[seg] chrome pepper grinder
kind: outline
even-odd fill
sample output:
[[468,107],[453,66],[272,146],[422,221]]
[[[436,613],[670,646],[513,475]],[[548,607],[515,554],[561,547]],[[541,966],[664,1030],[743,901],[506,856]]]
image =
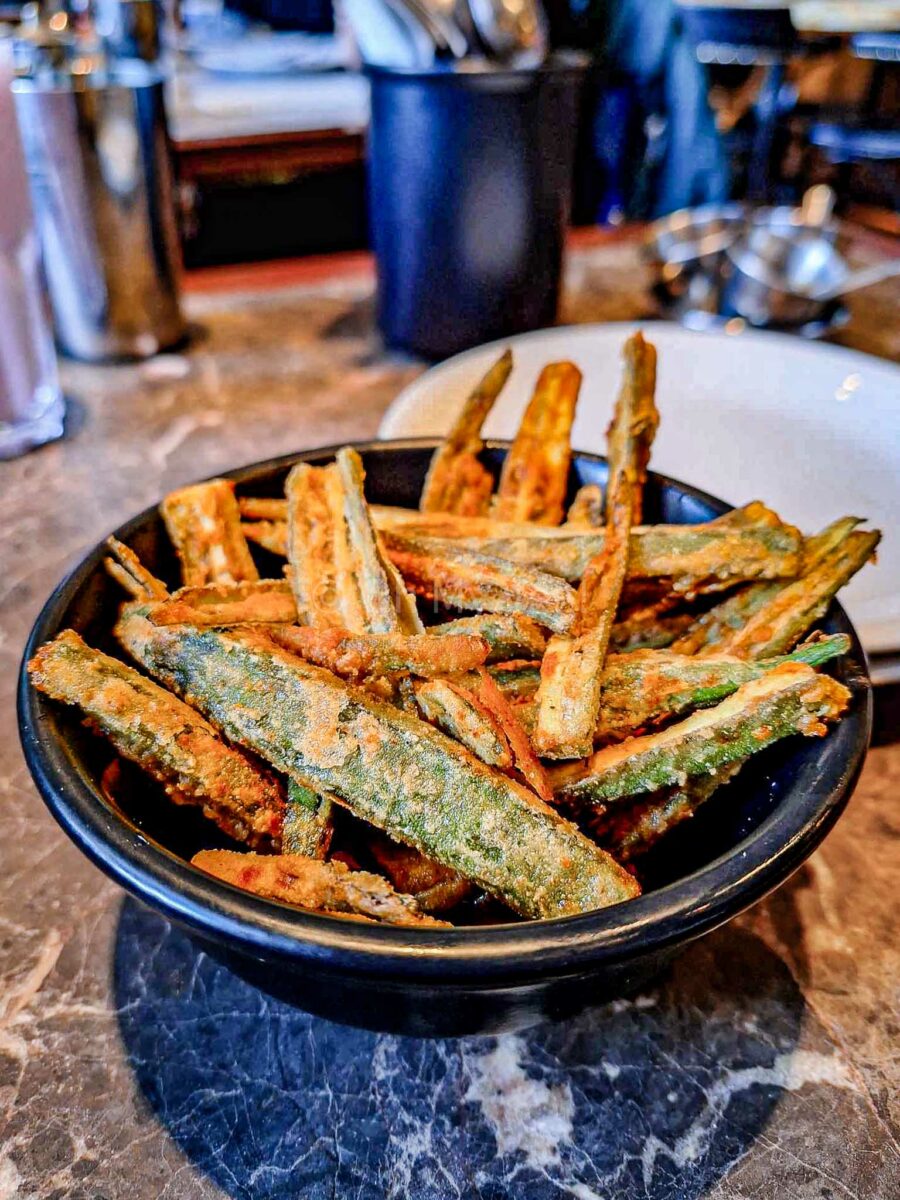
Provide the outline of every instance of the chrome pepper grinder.
[[30,67],[13,85],[58,346],[72,357],[92,361],[148,357],[181,341],[186,333],[179,298],[179,255],[172,171],[161,74],[153,65],[137,60],[105,63],[102,56],[82,55],[74,42],[61,64],[57,53],[50,68],[37,52]]

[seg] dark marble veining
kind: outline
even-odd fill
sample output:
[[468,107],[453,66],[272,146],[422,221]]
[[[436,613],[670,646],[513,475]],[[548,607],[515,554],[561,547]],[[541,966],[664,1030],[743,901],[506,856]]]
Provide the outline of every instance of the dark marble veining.
[[[900,747],[874,750],[849,809],[822,848],[786,886],[737,921],[690,947],[652,990],[568,1022],[500,1038],[423,1042],[356,1031],[307,1016],[265,997],[197,950],[185,935],[126,898],[82,858],[44,814],[17,747],[12,696],[20,648],[40,604],[69,563],[106,531],[174,485],[236,464],[311,445],[372,436],[387,402],[419,367],[382,356],[371,332],[368,279],[356,276],[270,294],[192,297],[189,312],[205,329],[188,352],[139,367],[66,367],[66,385],[75,398],[67,439],[0,470],[0,757],[0,1200],[210,1200],[214,1197],[373,1200],[380,1197],[581,1200],[890,1200],[900,1194],[899,945],[895,898],[900,885]],[[571,315],[631,317],[648,311],[638,290],[602,298],[597,281],[625,278],[621,247],[582,252],[573,263]]]

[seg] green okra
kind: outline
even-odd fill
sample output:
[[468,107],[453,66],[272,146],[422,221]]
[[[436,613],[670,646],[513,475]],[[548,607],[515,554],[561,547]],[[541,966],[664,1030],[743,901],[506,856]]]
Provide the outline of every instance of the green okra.
[[433,455],[421,495],[419,506],[422,512],[444,512],[479,515],[487,511],[493,489],[493,476],[478,459],[482,449],[481,428],[511,373],[513,362],[512,352],[507,349],[479,381],[468,397],[449,434]]
[[810,572],[782,589],[753,613],[740,629],[723,638],[720,645],[723,652],[753,659],[783,653],[796,643],[803,634],[825,615],[836,593],[872,558],[881,536],[879,531],[864,532],[858,531],[852,533],[836,548],[819,561]]
[[632,877],[567,821],[515,781],[487,767],[435,728],[279,649],[264,633],[250,629],[239,632],[153,626],[136,606],[126,606],[116,630],[120,641],[151,673],[185,696],[233,741],[243,744],[299,783],[333,797],[389,835],[470,878],[524,916],[540,918],[585,912],[635,896],[640,890]]
[[520,660],[540,659],[546,648],[547,636],[535,621],[520,614],[504,614],[486,613],[459,619],[430,627],[429,634],[440,636],[468,634],[482,637],[489,644],[490,652],[487,660],[489,664]]
[[333,800],[328,796],[322,795],[291,779],[288,783],[287,798],[282,835],[282,852],[286,854],[297,854],[324,860],[331,842],[333,833]]
[[620,862],[630,862],[651,849],[668,832],[694,815],[701,806],[721,787],[727,784],[742,768],[744,760],[738,760],[709,775],[692,776],[680,787],[670,788],[646,798],[642,797],[628,804],[614,805],[591,823],[591,834]]
[[488,667],[488,672],[505,697],[512,701],[527,700],[533,698],[539,685],[540,677],[540,663],[517,662],[515,663],[498,664]]
[[620,739],[639,729],[684,712],[718,703],[747,682],[757,678],[785,663],[796,662],[819,666],[847,652],[851,644],[847,635],[835,635],[811,641],[790,654],[752,662],[726,657],[713,659],[679,655],[665,651],[641,651],[609,657],[603,676],[600,708],[595,737],[598,741]]
[[711,773],[795,733],[818,737],[826,732],[826,721],[836,720],[847,707],[851,694],[836,681],[801,663],[786,663],[745,684],[714,708],[704,710],[658,733],[638,737],[598,751],[583,764],[558,769],[554,780],[559,798],[583,804],[598,804],[683,783],[689,777]]
[[578,590],[578,615],[573,637],[553,637],[542,660],[536,718],[530,739],[537,754],[554,759],[577,758],[590,752],[600,704],[603,669],[618,608],[627,575],[632,527],[639,523],[646,468],[659,417],[655,404],[656,350],[638,331],[627,340],[623,354],[623,378],[607,435],[608,478],[605,502],[605,536],[603,549],[587,566]]
[[565,632],[575,619],[576,605],[575,592],[565,581],[551,574],[511,563],[500,558],[475,552],[446,539],[415,539],[392,533],[384,536],[390,557],[411,589],[423,597],[456,608],[495,613],[520,613],[556,632]]
[[[674,589],[683,594],[722,590],[744,581],[796,578],[801,566],[803,542],[798,530],[779,521],[763,520],[742,523],[731,512],[713,521],[695,525],[636,526],[630,533],[628,579],[672,579]],[[577,584],[590,561],[604,549],[605,530],[563,525],[556,527],[436,513],[422,513],[373,505],[371,509],[374,526],[386,537],[429,540],[442,547],[449,545],[529,567]],[[285,554],[286,526],[276,521],[245,522],[244,535],[275,553]]]
[[279,847],[286,799],[280,781],[250,760],[242,751],[225,743],[210,723],[188,705],[123,662],[89,647],[73,630],[67,630],[39,649],[27,668],[33,685],[47,696],[80,709],[93,729],[104,735],[122,757],[136,763],[160,784],[175,803],[195,805],[230,836],[252,846]]
[[[801,566],[802,538],[797,528],[779,523],[736,525],[730,513],[705,524],[639,526],[632,530],[629,546],[628,579],[671,578],[673,590],[686,594],[721,590],[741,581],[796,577]],[[582,578],[590,561],[605,549],[606,530],[585,530],[581,528],[532,526],[526,530],[514,524],[512,535],[464,536],[435,536],[429,540],[437,544],[449,544],[506,560],[575,582]],[[420,537],[414,526],[397,525],[391,536]],[[460,518],[455,518],[456,524],[465,527]]]
[[[669,605],[667,601],[656,605],[649,605],[632,614],[625,616],[613,625],[610,640],[610,649],[618,654],[648,649],[663,649],[669,647],[695,624],[695,614],[684,611],[669,611]],[[769,585],[748,585],[763,587]]]
[[[741,588],[688,625],[671,643],[672,652],[684,654],[714,655],[727,652],[725,647],[756,613],[765,608],[792,581],[776,581],[749,584]],[[806,539],[803,558],[803,574],[806,575],[842,545],[860,522],[859,518],[848,516],[833,522],[818,534]],[[812,621],[804,628],[799,630],[796,641],[811,627]]]
[[[596,742],[620,740],[637,730],[694,709],[708,707],[726,698],[746,682],[760,677],[785,663],[802,663],[812,666],[820,666],[849,651],[850,639],[845,635],[833,635],[812,640],[787,655],[751,662],[732,657],[704,658],[663,651],[641,651],[611,655],[607,658],[602,678],[601,700],[595,735]],[[514,681],[521,695],[528,699],[527,690],[534,682],[534,672],[521,671],[522,678]],[[521,715],[526,724],[534,724],[533,705],[524,704]]]
[[351,870],[341,861],[326,862],[298,854],[264,855],[218,850],[203,850],[191,859],[192,865],[225,882],[259,896],[310,911],[382,923],[447,929],[447,923],[425,915],[414,897],[397,893],[383,877],[365,871]]
[[486,764],[502,769],[511,768],[513,761],[511,749],[502,730],[491,716],[467,689],[444,680],[435,680],[418,686],[415,692],[416,702],[423,716],[448,735],[461,743]]

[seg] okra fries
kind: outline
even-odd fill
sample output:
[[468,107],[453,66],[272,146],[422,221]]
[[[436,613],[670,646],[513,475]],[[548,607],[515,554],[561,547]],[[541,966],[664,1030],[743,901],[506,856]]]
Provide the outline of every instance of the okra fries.
[[28,665],[32,684],[49,697],[80,709],[88,725],[105,735],[122,757],[137,763],[163,786],[166,795],[176,803],[196,805],[228,835],[253,847],[280,845],[285,805],[284,787],[278,779],[249,760],[244,753],[223,741],[212,726],[191,707],[126,664],[89,647],[73,630],[67,630],[41,648]]
[[447,924],[425,915],[414,898],[398,893],[380,876],[361,871],[352,872],[341,862],[321,862],[296,854],[265,856],[207,849],[194,856],[193,865],[221,880],[264,897],[310,910],[335,914],[351,914],[361,918],[392,924],[440,927]]
[[637,332],[625,345],[625,376],[608,434],[609,479],[607,484],[605,541],[603,549],[588,565],[578,591],[578,616],[573,638],[552,638],[544,657],[537,700],[538,712],[532,740],[538,753],[550,758],[576,758],[591,752],[599,709],[603,667],[627,572],[631,530],[640,520],[642,491],[651,447],[659,419],[655,405],[656,351]]
[[76,708],[116,754],[139,765],[172,801],[197,806],[212,824],[252,852],[235,852],[226,838],[191,859],[196,868],[267,900],[332,917],[432,929],[477,922],[487,896],[526,920],[569,916],[630,900],[652,874],[642,855],[710,800],[758,752],[785,738],[825,736],[854,698],[825,671],[850,649],[850,638],[815,631],[838,590],[873,557],[880,535],[846,516],[809,538],[758,500],[696,525],[642,525],[643,492],[656,424],[654,350],[638,333],[625,346],[625,371],[608,434],[609,484],[570,490],[570,434],[581,377],[572,363],[551,364],[542,372],[496,486],[482,457],[481,425],[513,369],[508,351],[484,375],[432,459],[417,511],[367,503],[361,456],[346,447],[328,465],[296,464],[280,496],[239,496],[225,479],[184,488],[165,498],[160,509],[181,566],[181,580],[155,578],[131,548],[110,538],[105,566],[124,591],[114,636],[139,669],[91,648],[71,630],[40,649],[28,666],[33,685],[51,699]]
[[[631,531],[627,571],[628,580],[669,580],[674,591],[687,596],[725,590],[745,581],[795,579],[803,566],[803,540],[797,528],[767,519],[736,525],[729,515],[701,525],[638,526]],[[554,575],[574,584],[581,580],[589,563],[605,549],[605,530],[566,525],[556,527],[492,521],[488,518],[468,518],[413,514],[409,520],[397,518],[397,510],[372,508],[373,523],[389,542],[424,540],[449,552],[467,550]],[[276,522],[254,522],[242,526],[248,539],[284,557],[287,544],[286,525]]]
[[161,504],[161,514],[182,566],[183,581],[186,586],[200,586],[210,583],[233,583],[256,580],[258,573],[241,528],[240,514],[234,495],[234,486],[229,480],[218,479],[190,486],[169,494]]
[[514,441],[505,459],[497,492],[492,505],[492,515],[500,520],[517,521],[533,521],[539,524],[556,525],[562,520],[571,456],[570,435],[582,378],[581,373],[572,362],[551,363],[542,370]]
[[360,818],[476,882],[525,917],[551,917],[583,912],[638,895],[639,887],[633,877],[528,789],[481,763],[459,743],[404,712],[285,652],[261,631],[198,630],[188,626],[154,626],[135,604],[125,609],[115,631],[122,645],[152,676],[190,699],[227,738],[248,748],[296,782],[334,796]]
[[493,488],[493,477],[478,457],[483,447],[480,434],[482,426],[508,378],[513,366],[512,352],[507,350],[486,374],[466,400],[463,408],[449,435],[433,455],[420,500],[420,511],[425,512],[444,512],[476,516],[487,512]]

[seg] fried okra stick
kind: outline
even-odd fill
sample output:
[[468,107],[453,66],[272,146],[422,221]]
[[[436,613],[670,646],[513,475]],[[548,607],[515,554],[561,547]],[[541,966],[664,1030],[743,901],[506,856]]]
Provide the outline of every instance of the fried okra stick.
[[512,351],[506,350],[469,395],[449,434],[433,455],[421,496],[419,507],[422,512],[447,512],[476,516],[487,512],[493,488],[493,477],[478,459],[484,445],[480,436],[483,423],[509,377],[513,363]]
[[729,657],[705,658],[678,655],[665,651],[640,651],[622,655],[611,655],[607,660],[603,676],[600,709],[595,734],[597,741],[620,740],[636,731],[685,712],[717,703],[751,680],[759,677],[787,662],[819,666],[847,652],[851,643],[845,634],[813,640],[787,655],[751,662]]
[[279,847],[285,806],[284,789],[275,777],[249,760],[243,752],[223,742],[213,727],[191,707],[126,664],[89,647],[74,631],[68,630],[40,648],[27,667],[33,686],[53,699],[80,709],[89,726],[106,737],[121,756],[137,764],[156,780],[175,803],[195,805],[231,837],[257,847]]
[[367,849],[396,890],[413,896],[421,910],[428,912],[441,912],[453,907],[473,893],[473,885],[455,872],[428,858],[413,848],[396,842],[377,831],[373,831],[367,842]]
[[328,796],[324,796],[290,779],[287,788],[287,797],[282,836],[282,849],[285,854],[297,854],[324,860],[330,846],[333,834],[333,800]]
[[270,856],[219,850],[206,850],[197,853],[191,861],[193,866],[231,885],[259,896],[306,910],[334,915],[355,915],[386,924],[437,927],[447,927],[447,923],[430,917],[423,913],[413,897],[397,893],[382,876],[362,871],[353,871],[339,861],[324,862],[297,854]]
[[286,649],[353,682],[360,682],[364,677],[408,673],[426,678],[457,674],[475,669],[487,660],[488,645],[484,638],[465,634],[451,635],[437,638],[427,634],[409,636],[398,634],[351,634],[344,630],[291,626],[272,628],[271,634],[275,641]]
[[566,516],[566,525],[584,528],[601,528],[604,524],[603,491],[599,484],[586,484],[579,488]]
[[[673,590],[685,596],[726,589],[744,581],[796,578],[803,566],[803,540],[798,529],[780,522],[774,525],[768,520],[738,526],[730,514],[699,525],[661,525],[636,527],[632,530],[628,566],[628,579],[669,579]],[[372,507],[373,522],[387,540],[429,540],[439,545],[486,554],[578,583],[590,561],[604,549],[605,531],[566,526],[549,527],[525,523],[496,522],[486,518],[467,518],[442,514],[417,514],[409,510]],[[286,554],[286,528],[276,523],[257,522],[244,525],[247,537],[275,553]]]
[[[713,658],[679,655],[665,651],[639,651],[608,656],[604,667],[600,707],[594,740],[601,743],[620,740],[680,714],[715,704],[733,693],[743,684],[787,662],[819,666],[847,652],[851,643],[846,635],[820,635],[787,655],[751,662],[728,656]],[[519,706],[522,721],[534,726],[533,704],[528,703],[527,689],[534,684],[535,671],[521,670],[511,679],[525,703]]]
[[550,363],[543,368],[512,445],[504,461],[497,492],[491,506],[492,515],[499,520],[536,522],[545,525],[557,525],[562,521],[571,457],[570,435],[582,379],[581,371],[571,362]]
[[450,607],[493,613],[522,614],[554,631],[564,631],[570,628],[575,618],[575,592],[566,582],[550,574],[512,564],[502,559],[459,548],[455,543],[436,539],[414,539],[394,534],[385,534],[387,551],[406,583],[416,594]]
[[532,749],[528,733],[519,720],[519,715],[490,673],[485,668],[479,668],[477,673],[478,681],[476,694],[483,707],[489,712],[503,731],[512,752],[513,765],[528,784],[545,803],[553,803],[554,799],[552,786],[545,770]]
[[750,755],[789,735],[824,736],[828,723],[839,718],[850,701],[850,692],[835,680],[801,663],[786,663],[745,684],[714,708],[703,710],[660,732],[639,737],[597,751],[585,763],[560,767],[554,776],[558,798],[574,803],[595,805],[683,783],[687,777],[709,774]]
[[641,797],[630,803],[614,805],[597,816],[590,824],[591,834],[620,862],[631,862],[652,848],[669,831],[689,818],[721,787],[730,782],[743,766],[745,760],[738,760],[709,775],[692,776],[681,786],[667,789],[647,797]]
[[[673,642],[671,647],[674,652],[685,654],[716,655],[723,652],[723,647],[749,620],[752,616],[776,597],[789,581],[773,581],[762,583],[753,583],[741,588],[691,623]],[[825,558],[842,545],[860,522],[859,518],[848,516],[833,522],[818,534],[806,539],[801,574],[806,575]],[[805,629],[797,636],[803,636]]]
[[552,638],[542,662],[537,716],[531,742],[539,755],[552,758],[580,758],[591,751],[599,713],[603,667],[627,571],[632,526],[638,523],[646,468],[659,418],[655,403],[656,351],[638,332],[626,342],[624,378],[608,433],[609,480],[606,495],[606,536],[603,551],[589,563],[578,592],[579,612],[573,638]]
[[190,486],[168,494],[160,506],[161,514],[181,564],[184,585],[201,586],[211,583],[232,583],[257,580],[259,576],[241,527],[240,515],[232,483],[222,478]]
[[435,636],[454,636],[465,634],[483,638],[489,648],[487,663],[498,663],[518,659],[538,659],[543,655],[547,642],[547,636],[535,621],[520,614],[499,614],[487,613],[458,619],[430,627],[428,633]]
[[415,693],[416,702],[423,716],[438,728],[470,750],[481,762],[505,771],[513,766],[513,754],[504,730],[500,724],[472,691],[448,680],[433,680],[417,687]]
[[287,538],[288,574],[300,620],[316,627],[334,626],[361,633],[368,628],[352,567],[352,560],[343,511],[343,490],[335,466],[317,467],[300,462],[289,473],[285,486],[288,505],[288,534]]
[[836,593],[873,557],[881,535],[878,531],[866,532],[858,531],[850,534],[839,547],[827,555],[807,574],[782,589],[749,617],[743,626],[722,639],[720,646],[723,652],[751,659],[785,652],[813,625],[825,614]]
[[638,895],[638,885],[626,871],[526,788],[486,766],[445,735],[400,710],[285,652],[260,630],[197,630],[187,626],[154,627],[135,605],[125,607],[115,632],[124,646],[153,675],[190,698],[230,739],[246,746],[297,782],[333,796],[360,817],[479,884],[524,916],[547,917],[588,911]]
[[239,496],[237,500],[240,513],[243,521],[287,522],[287,501],[283,497],[271,498],[247,497]]
[[247,541],[258,545],[275,555],[286,558],[288,554],[288,524],[285,516],[285,520],[263,520],[243,521],[242,530]]
[[169,593],[164,584],[145,568],[134,551],[111,535],[106,542],[106,546],[110,553],[104,560],[104,565],[107,571],[129,594],[132,598],[163,601],[169,598]]
[[419,617],[414,597],[408,592],[400,575],[385,550],[380,536],[374,528],[364,494],[365,473],[360,455],[353,448],[345,447],[336,456],[336,466],[344,489],[344,511],[354,557],[354,566],[367,623],[367,631],[373,633],[424,634],[424,628]]
[[147,605],[147,615],[156,624],[191,624],[200,626],[221,627],[240,624],[290,623],[297,619],[297,611],[290,587],[286,580],[259,580],[251,582],[232,584],[212,584],[201,587],[188,587],[180,589],[168,598]]
[[349,447],[339,451],[335,464],[316,468],[302,462],[292,469],[285,484],[288,501],[288,553],[290,578],[300,618],[314,626],[336,626],[358,633],[423,633],[413,599],[384,552],[379,536],[373,528],[364,495],[364,473],[360,456]]

